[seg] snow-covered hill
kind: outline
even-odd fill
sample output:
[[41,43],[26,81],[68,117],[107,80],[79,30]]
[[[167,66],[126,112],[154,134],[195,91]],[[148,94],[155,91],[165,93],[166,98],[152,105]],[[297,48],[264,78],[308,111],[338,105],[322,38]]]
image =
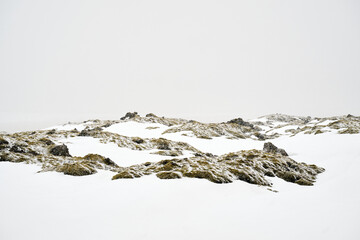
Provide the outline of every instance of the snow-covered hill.
[[326,118],[297,117],[275,114],[248,121],[238,118],[222,123],[202,123],[192,120],[164,118],[152,114],[142,117],[135,113],[128,113],[120,120],[91,120],[80,123],[70,123],[37,131],[0,135],[0,213],[0,239],[156,239],[193,239],[197,238],[218,239],[288,239],[337,239],[341,238],[356,239],[360,236],[356,223],[360,220],[360,190],[356,186],[360,183],[357,177],[357,170],[360,166],[360,118],[352,115]]

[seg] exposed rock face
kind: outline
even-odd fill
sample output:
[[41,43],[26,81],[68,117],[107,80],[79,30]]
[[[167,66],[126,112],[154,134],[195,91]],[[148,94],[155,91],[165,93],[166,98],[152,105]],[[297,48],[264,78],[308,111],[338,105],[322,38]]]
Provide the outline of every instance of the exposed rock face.
[[264,142],[263,150],[264,152],[273,153],[278,153],[284,156],[288,156],[287,152],[284,149],[278,148],[273,144],[270,142],[266,142],[265,144]]
[[63,145],[59,145],[55,146],[50,149],[50,153],[53,155],[58,156],[71,157],[70,153],[69,152],[68,148],[64,143]]
[[148,113],[147,115],[146,113],[146,117],[158,117],[156,115],[152,113]]
[[15,144],[10,148],[11,153],[12,152],[17,153],[26,153],[26,149],[22,146]]
[[316,175],[324,171],[324,169],[313,165],[308,165],[304,163],[299,163],[286,156],[275,153],[256,150],[249,150],[226,154],[218,157],[208,157],[205,155],[188,158],[163,160],[156,163],[147,163],[136,165],[121,169],[118,174],[113,177],[113,179],[130,178],[135,178],[155,173],[158,178],[165,179],[171,179],[185,177],[206,179],[215,183],[229,183],[238,180],[245,181],[249,183],[267,186],[271,186],[271,182],[265,177],[278,177],[290,182],[302,185],[312,185],[316,178]]
[[0,145],[5,145],[9,144],[9,142],[3,138],[0,137]]
[[[233,119],[226,123],[204,123],[175,118],[158,117],[152,113],[143,118],[136,113],[127,113],[121,120],[91,120],[80,123],[82,131],[53,129],[11,134],[0,134],[0,161],[22,162],[39,164],[44,171],[56,171],[75,176],[89,175],[95,173],[99,170],[107,170],[117,173],[112,179],[136,178],[146,175],[153,174],[162,179],[172,179],[188,177],[206,179],[215,183],[229,183],[236,180],[245,181],[252,184],[267,186],[271,185],[270,177],[277,177],[286,181],[302,185],[312,185],[316,179],[316,175],[325,170],[319,167],[296,162],[287,156],[286,151],[269,142],[265,143],[263,150],[251,150],[229,153],[219,156],[203,152],[184,142],[178,142],[167,139],[167,133],[181,132],[182,135],[207,139],[222,137],[233,139],[250,138],[254,140],[265,140],[278,137],[284,134],[296,134],[300,132],[312,134],[320,134],[334,128],[340,134],[354,134],[359,132],[360,126],[360,117],[350,116],[327,118],[307,118],[276,115],[257,121],[247,122],[240,118]],[[125,167],[118,166],[113,160],[97,154],[89,154],[84,157],[71,156],[66,145],[54,146],[54,142],[66,138],[70,139],[78,136],[86,136],[95,138],[103,144],[111,143],[123,148],[139,151],[147,150],[151,154],[168,156],[167,160],[156,162],[147,162],[142,164]],[[162,132],[162,138],[129,137],[111,132],[107,127],[125,121],[155,124],[146,128],[150,132],[161,124],[166,130]],[[194,157],[185,158],[184,154]],[[287,127],[279,131],[282,127]]]
[[242,126],[246,126],[252,128],[254,128],[254,125],[250,123],[245,121],[241,118],[235,118],[237,119],[233,119],[227,122],[228,123],[234,123]]
[[120,118],[120,120],[123,120],[135,118],[137,115],[138,117],[138,113],[136,112],[130,113],[132,112],[127,112],[125,116]]
[[57,173],[58,172],[62,172],[66,175],[79,176],[90,175],[96,173],[97,171],[93,168],[87,164],[85,163],[77,162],[73,162],[75,163],[65,163],[56,168]]

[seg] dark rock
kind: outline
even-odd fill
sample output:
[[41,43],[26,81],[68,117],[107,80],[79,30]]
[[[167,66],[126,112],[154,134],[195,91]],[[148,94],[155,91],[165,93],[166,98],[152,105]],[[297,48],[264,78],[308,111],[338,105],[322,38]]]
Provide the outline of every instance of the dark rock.
[[105,128],[109,127],[113,124],[109,123],[106,123],[108,124],[105,124],[101,127]]
[[19,153],[26,153],[26,149],[22,146],[15,144],[10,148],[11,153],[12,152]]
[[345,117],[349,118],[354,117],[353,115],[349,114]]
[[152,113],[148,113],[147,115],[146,113],[146,117],[158,117],[156,115]]
[[56,133],[56,130],[54,129],[51,130],[46,133],[49,135],[51,135]]
[[50,151],[51,154],[57,156],[67,156],[71,157],[70,153],[69,152],[68,147],[64,144],[62,145],[58,145],[51,148]]
[[204,154],[208,157],[213,157],[215,156],[211,153],[206,153]]
[[87,155],[83,157],[83,159],[91,162],[96,162],[103,163],[110,166],[117,167],[119,166],[109,158],[107,158],[98,154],[87,154]]
[[144,140],[143,139],[138,137],[134,137],[133,139],[132,137],[132,141],[138,144],[140,144],[144,143]]
[[2,138],[0,138],[0,145],[6,145],[10,143],[6,140]]
[[263,141],[265,140],[265,136],[262,134],[258,132],[257,132],[253,135],[255,135],[256,138],[257,136],[258,140]]
[[233,119],[227,122],[228,123],[233,123],[237,124],[241,126],[246,126],[252,128],[254,128],[254,125],[250,123],[245,121],[241,118],[235,118],[237,119]]
[[1,154],[0,157],[0,162],[8,162],[6,161],[10,162],[12,160],[10,159],[8,154]]
[[180,173],[175,172],[163,171],[164,172],[160,172],[156,174],[157,177],[161,179],[178,179],[183,177],[180,174]]
[[137,115],[138,117],[138,113],[136,112],[130,113],[132,112],[127,112],[125,116],[120,118],[120,120],[123,120],[135,118]]
[[50,145],[54,145],[54,143],[49,139],[45,138],[41,138],[39,141],[44,143],[45,144],[49,146]]
[[271,142],[267,142],[265,143],[264,144],[263,150],[264,152],[273,153],[278,153],[284,156],[288,156],[287,152],[283,149],[278,148],[273,144]]
[[90,136],[91,134],[90,135],[91,131],[89,130],[85,129],[81,131],[78,136]]

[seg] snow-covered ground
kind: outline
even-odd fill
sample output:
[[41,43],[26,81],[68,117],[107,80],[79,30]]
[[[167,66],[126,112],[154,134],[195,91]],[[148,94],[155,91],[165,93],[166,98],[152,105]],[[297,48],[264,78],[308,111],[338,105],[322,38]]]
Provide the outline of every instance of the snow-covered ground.
[[[103,171],[94,175],[78,177],[68,176],[55,172],[37,173],[40,168],[34,165],[30,165],[0,162],[0,239],[88,239],[275,239],[360,239],[360,193],[358,171],[360,167],[360,134],[346,135],[325,133],[318,135],[309,135],[299,134],[293,137],[286,136],[271,140],[277,146],[285,149],[293,159],[299,162],[313,163],[326,169],[319,177],[314,186],[299,186],[273,177],[274,188],[278,193],[270,191],[265,188],[239,181],[228,184],[215,184],[206,180],[192,179],[161,180],[152,175],[136,179],[126,179],[111,181],[112,173]],[[78,137],[64,139],[73,155],[86,155],[89,151],[109,157],[121,165],[146,161],[142,157],[155,157],[154,162],[168,157],[153,155],[146,152],[123,149],[110,145],[104,146],[97,139]],[[249,140],[231,140],[224,138],[215,138],[211,140],[188,137],[177,134],[163,134],[161,137],[179,141],[185,141],[203,151],[219,154],[251,148],[261,149],[264,142]],[[113,126],[112,131],[125,135],[134,134],[144,138],[147,131],[155,131],[160,129],[148,130],[145,125],[134,125],[133,127]],[[126,160],[117,159],[121,154]],[[131,129],[138,131],[134,133]]]

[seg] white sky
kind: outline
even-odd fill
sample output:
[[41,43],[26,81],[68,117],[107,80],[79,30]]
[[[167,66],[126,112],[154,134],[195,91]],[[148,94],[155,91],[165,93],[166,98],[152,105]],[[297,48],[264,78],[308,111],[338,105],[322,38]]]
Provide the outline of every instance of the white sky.
[[283,113],[297,115],[328,116],[351,113],[360,116],[360,1],[301,0],[297,1],[239,1],[183,0],[179,1],[153,0],[52,1],[46,0],[33,1],[0,0],[0,130],[21,130],[28,128],[46,127],[50,124],[94,118],[106,118],[117,119],[129,111],[137,111],[142,114],[153,112],[161,116],[180,117],[205,121],[223,121],[236,117],[251,118],[272,113]]

